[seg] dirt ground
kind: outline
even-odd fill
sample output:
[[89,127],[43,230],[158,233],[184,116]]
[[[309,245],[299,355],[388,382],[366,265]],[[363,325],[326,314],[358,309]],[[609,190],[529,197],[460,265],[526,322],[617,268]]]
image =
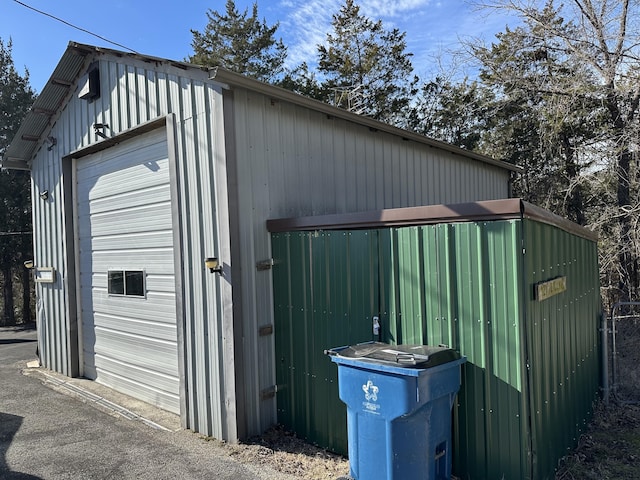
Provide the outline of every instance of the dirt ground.
[[[587,431],[580,439],[578,447],[559,462],[556,480],[640,480],[640,406],[611,404],[608,408],[600,404],[596,410],[594,418]],[[242,462],[269,466],[279,471],[307,480],[326,480],[348,478],[349,469],[348,460],[344,458],[308,444],[280,427],[274,427],[264,434],[240,445],[222,445],[229,455]]]
[[233,457],[242,463],[265,464],[278,471],[304,479],[313,480],[324,480],[348,478],[349,470],[349,461],[345,458],[309,444],[279,426],[270,429],[262,435],[251,439],[247,442],[238,445],[224,444],[223,448]]
[[640,405],[611,404],[607,407],[599,405],[595,413],[594,418],[587,431],[580,439],[578,447],[573,452],[562,459],[555,480],[635,480],[640,479]]

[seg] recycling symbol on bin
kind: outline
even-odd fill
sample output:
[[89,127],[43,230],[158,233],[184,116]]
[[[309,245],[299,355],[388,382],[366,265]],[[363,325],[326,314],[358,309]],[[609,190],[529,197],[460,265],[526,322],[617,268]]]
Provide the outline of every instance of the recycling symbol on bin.
[[367,383],[362,385],[362,388],[365,394],[365,399],[368,401],[377,401],[377,396],[379,391],[379,387],[374,385],[372,381],[368,379]]

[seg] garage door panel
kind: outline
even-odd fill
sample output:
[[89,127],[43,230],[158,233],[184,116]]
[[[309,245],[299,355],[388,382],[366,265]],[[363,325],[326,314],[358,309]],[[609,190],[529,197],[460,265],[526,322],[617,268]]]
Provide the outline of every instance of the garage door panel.
[[[76,161],[78,233],[80,296],[83,331],[84,374],[106,385],[171,411],[179,412],[179,387],[172,206],[167,145],[163,129],[140,136]],[[108,270],[142,270],[145,275],[145,296],[109,295],[107,277]]]
[[112,251],[97,252],[92,262],[86,262],[86,268],[92,267],[93,272],[103,272],[104,274],[111,269],[145,269],[147,274],[168,275],[174,274],[173,264],[169,265],[168,262],[173,262],[173,250],[158,249],[154,250],[125,250],[120,253]]
[[140,384],[146,385],[157,390],[161,390],[168,393],[174,391],[180,386],[176,384],[177,380],[171,376],[163,375],[156,371],[140,368],[114,361],[110,358],[97,355],[98,364],[102,366],[97,370],[105,370],[130,379]]
[[[78,194],[93,204],[87,206],[98,212],[102,209],[107,208],[111,208],[110,202],[116,203],[123,197],[130,197],[139,195],[143,195],[148,198],[152,196],[153,192],[158,191],[162,196],[162,191],[167,185],[157,175],[169,172],[161,171],[151,173],[147,171],[137,169],[122,173],[128,177],[119,180],[115,178],[107,182],[102,182],[89,186],[85,186]],[[150,180],[149,175],[153,175]]]
[[167,159],[165,133],[158,130],[121,144],[116,147],[109,148],[95,154],[85,157],[77,166],[78,175],[88,179],[94,179],[135,166],[144,166],[149,169],[154,169],[154,164]]
[[137,249],[156,249],[161,248],[168,249],[173,247],[173,235],[171,230],[165,230],[151,233],[147,232],[140,233],[122,234],[111,236],[106,236],[93,238],[83,238],[79,245],[81,250],[98,252],[108,250]]
[[150,205],[160,203],[167,203],[171,201],[170,186],[163,183],[163,184],[153,186],[145,189],[141,188],[132,189],[126,193],[116,195],[112,195],[88,202],[78,206],[78,215],[80,218],[87,217],[91,214],[96,214],[126,209],[133,205]]
[[105,213],[82,217],[79,217],[79,233],[81,237],[89,236],[96,237],[108,235],[139,233],[154,231],[162,227],[171,226],[171,212],[170,203],[161,203],[163,204],[152,205]]
[[[82,302],[82,313],[84,317],[89,317],[94,315],[103,313],[130,318],[134,320],[154,321],[175,324],[175,296],[166,295],[160,298],[158,295],[148,294],[146,299],[133,299],[108,296],[106,290],[103,292],[96,293],[92,298],[83,297]],[[95,324],[95,319],[91,324]]]
[[159,340],[170,342],[175,340],[177,334],[175,324],[162,319],[135,319],[128,317],[119,316],[109,313],[94,313],[94,322],[95,328],[100,328],[136,335],[146,330],[150,332],[150,336]]
[[[175,348],[172,342],[166,342],[154,338],[124,333],[96,327],[95,332],[95,338],[93,343],[88,343],[86,351],[95,353],[96,357],[106,358],[133,367],[144,368],[167,375],[173,375],[177,366],[177,358],[175,354]],[[94,363],[98,369],[101,365],[101,358],[96,358]],[[121,352],[117,357],[113,355],[113,351]],[[91,340],[90,335],[86,340]]]
[[[180,413],[180,405],[179,396],[174,393],[176,386],[176,381],[169,386],[173,389],[162,390],[153,385],[142,383],[131,378],[127,378],[128,374],[127,371],[117,373],[106,369],[98,369],[89,367],[87,370],[87,377],[93,379],[102,384],[107,385],[119,391],[124,392],[133,397],[147,402],[154,405],[162,404],[163,408],[171,412],[178,414]],[[151,376],[150,381],[158,382],[159,381]]]

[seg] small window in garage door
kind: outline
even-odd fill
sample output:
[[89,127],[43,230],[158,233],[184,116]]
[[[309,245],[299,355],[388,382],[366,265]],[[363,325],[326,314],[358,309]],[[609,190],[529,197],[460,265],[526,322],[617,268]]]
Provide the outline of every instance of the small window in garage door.
[[144,270],[120,270],[110,269],[108,272],[108,294],[129,297],[145,297],[145,274]]

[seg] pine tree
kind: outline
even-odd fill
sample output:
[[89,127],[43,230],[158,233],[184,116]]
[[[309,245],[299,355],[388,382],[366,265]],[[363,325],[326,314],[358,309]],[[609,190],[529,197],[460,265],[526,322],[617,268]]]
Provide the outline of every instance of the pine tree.
[[494,98],[493,91],[476,81],[465,79],[457,84],[437,76],[433,81],[428,82],[423,85],[414,100],[409,119],[410,128],[417,133],[470,150],[478,150],[484,133],[487,129],[490,122],[490,111]]
[[411,54],[406,52],[406,34],[397,29],[386,30],[380,20],[375,22],[360,13],[360,7],[351,0],[347,0],[339,12],[332,17],[333,32],[327,35],[326,44],[318,47],[319,57],[318,70],[324,76],[323,87],[333,93],[332,103],[340,107],[401,127],[405,126],[406,113],[417,79],[412,76]]
[[[30,291],[29,276],[24,275],[23,261],[31,257],[32,253],[31,234],[31,222],[30,177],[28,172],[16,171],[0,171],[0,230],[3,234],[0,238],[0,272],[2,283],[3,314],[0,318],[0,325],[11,325],[16,323],[13,278],[17,277],[22,279],[22,293]],[[16,71],[12,57],[12,44],[10,40],[6,45],[0,38],[0,158],[4,154],[32,103],[35,96],[29,84],[28,72],[23,76]],[[22,321],[31,321],[30,297],[22,294],[21,303]]]
[[248,8],[241,13],[237,9],[234,0],[227,0],[225,14],[209,9],[207,12],[208,22],[203,33],[192,29],[193,38],[192,45],[194,53],[188,60],[195,64],[212,67],[219,66],[244,75],[266,82],[275,82],[283,73],[287,50],[281,39],[275,40],[275,34],[280,24],[269,26],[264,19],[259,21],[257,3],[253,4],[251,16],[248,15]]

